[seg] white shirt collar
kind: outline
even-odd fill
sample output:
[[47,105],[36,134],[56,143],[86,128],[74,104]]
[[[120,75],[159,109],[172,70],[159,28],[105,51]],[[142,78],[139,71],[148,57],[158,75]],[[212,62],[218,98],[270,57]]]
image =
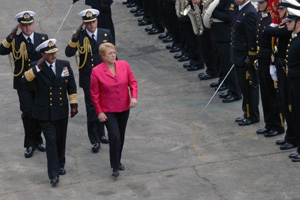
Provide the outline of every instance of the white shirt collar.
[[56,63],[55,62],[51,64],[46,61],[45,61],[48,67],[50,68],[50,65],[52,65],[52,70],[54,73],[55,75],[56,73]]
[[22,33],[25,39],[27,40],[29,36],[30,40],[31,39],[32,44],[34,44],[34,31],[30,36],[24,35],[26,34]]
[[249,3],[250,3],[250,0],[241,5],[239,5],[239,11],[245,6]]
[[92,34],[94,34],[94,38],[97,42],[97,33],[98,29],[96,29],[94,33],[91,33],[87,28],[86,30],[87,34],[91,37],[89,38],[92,38]]

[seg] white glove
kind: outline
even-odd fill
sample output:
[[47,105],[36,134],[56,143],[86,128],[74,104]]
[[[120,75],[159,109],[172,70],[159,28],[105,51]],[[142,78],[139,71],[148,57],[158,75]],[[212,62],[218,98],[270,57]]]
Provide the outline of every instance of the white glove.
[[273,81],[278,81],[277,77],[277,73],[275,65],[270,65],[270,74],[272,78]]
[[269,25],[274,28],[274,27],[278,27],[278,24],[272,23]]

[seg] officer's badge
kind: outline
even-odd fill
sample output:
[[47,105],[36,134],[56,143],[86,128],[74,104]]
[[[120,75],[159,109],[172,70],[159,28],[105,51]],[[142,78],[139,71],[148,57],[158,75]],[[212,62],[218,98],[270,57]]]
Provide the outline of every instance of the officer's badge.
[[69,76],[69,72],[68,67],[64,67],[62,72],[61,77],[65,77]]
[[235,11],[234,10],[234,4],[231,4],[229,10]]
[[25,13],[23,17],[25,19],[29,19],[31,17],[29,13]]
[[48,47],[53,47],[54,45],[54,44],[51,40],[48,44]]
[[93,16],[92,12],[88,11],[86,14],[86,17],[89,18]]

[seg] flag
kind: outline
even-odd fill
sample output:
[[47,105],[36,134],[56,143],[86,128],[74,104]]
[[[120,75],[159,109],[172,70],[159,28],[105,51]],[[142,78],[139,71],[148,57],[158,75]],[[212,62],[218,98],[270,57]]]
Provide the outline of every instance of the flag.
[[268,4],[270,8],[270,13],[272,21],[275,24],[279,24],[281,21],[279,17],[279,14],[277,9],[278,1],[279,0],[268,0]]

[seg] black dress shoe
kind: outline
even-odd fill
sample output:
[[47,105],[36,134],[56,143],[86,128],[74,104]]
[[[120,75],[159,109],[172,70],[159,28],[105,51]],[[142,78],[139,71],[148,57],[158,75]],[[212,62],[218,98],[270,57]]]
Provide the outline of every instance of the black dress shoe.
[[91,149],[93,153],[97,153],[98,152],[100,148],[100,144],[98,143],[94,143],[96,144],[93,144]]
[[181,57],[177,60],[180,62],[185,62],[190,60],[190,58],[189,57],[184,55],[184,56]]
[[229,103],[240,100],[242,98],[237,98],[230,95],[228,96],[221,101],[224,103]]
[[149,31],[148,30],[148,35],[153,35],[158,34],[164,32],[163,30],[159,30],[159,29],[154,28],[152,29]]
[[289,158],[293,158],[298,156],[300,154],[297,152],[295,153],[293,153],[289,154]]
[[173,47],[174,46],[170,44],[166,46],[166,49],[172,49]]
[[260,129],[255,132],[258,134],[264,134],[270,131],[270,129],[262,128],[264,129]]
[[152,24],[148,21],[143,20],[139,22],[138,21],[138,26],[143,26]]
[[227,92],[225,93],[221,93],[219,96],[219,98],[223,98],[222,99],[226,98],[231,94]]
[[66,174],[66,170],[64,168],[60,168],[59,171],[59,175],[65,175]]
[[119,169],[113,169],[113,171],[112,176],[116,177],[119,176]]
[[284,139],[282,140],[278,140],[276,141],[276,145],[282,145],[286,143],[286,140]]
[[[227,89],[228,89],[226,85],[223,84],[219,89],[218,91],[223,91]],[[214,89],[217,90],[217,88]]]
[[200,78],[200,80],[206,80],[211,79],[216,77],[210,75],[206,73],[198,78]]
[[129,3],[125,6],[128,8],[135,7],[137,5],[134,3]]
[[36,147],[39,151],[44,152],[46,151],[46,149],[45,145],[41,143],[42,144],[37,144]]
[[169,34],[167,32],[166,34],[162,34],[158,36],[158,39],[162,40],[163,39],[169,36]]
[[135,13],[134,14],[135,17],[139,17],[144,15],[144,12],[142,11],[138,11]]
[[135,13],[139,10],[135,8],[133,9],[132,10],[131,8],[130,13]]
[[296,162],[300,162],[300,155],[299,154],[291,159],[293,160],[291,161]]
[[183,67],[186,68],[191,66],[190,63],[187,63],[183,64]]
[[28,147],[25,151],[24,153],[25,157],[25,158],[29,158],[33,156],[33,151],[34,151],[33,147]]
[[239,123],[239,122],[243,121],[244,117],[239,117],[235,119],[235,122]]
[[119,169],[120,170],[125,170],[125,166],[121,163],[120,162]]
[[167,37],[163,39],[162,38],[163,43],[167,43],[174,42],[173,38],[171,37]]
[[210,88],[211,87],[215,88],[219,86],[220,82],[214,82],[210,84]]
[[191,65],[185,69],[187,69],[187,71],[194,71],[202,69],[201,68],[195,65]]
[[280,150],[286,150],[291,149],[296,147],[296,146],[292,144],[287,142],[287,143],[284,144],[280,146]]
[[147,32],[151,31],[152,29],[152,27],[146,27],[144,30]]
[[109,139],[105,136],[101,136],[100,138],[100,142],[104,144],[108,144],[109,143]]
[[176,59],[178,59],[182,57],[184,55],[180,53],[179,54],[175,54],[174,57]]
[[239,124],[237,125],[241,126],[245,126],[249,125],[260,122],[257,120],[256,121],[254,120],[249,119],[245,118],[241,121],[237,123]]
[[265,133],[265,135],[264,133],[265,137],[271,137],[276,136],[281,134],[281,132],[273,130],[269,130],[271,131]]
[[127,1],[123,1],[122,4],[126,5],[128,2]]
[[139,18],[137,21],[139,22],[144,21],[145,21],[143,18]]
[[53,187],[54,186],[59,182],[59,178],[57,177],[55,177],[51,179],[50,183]]
[[174,53],[179,52],[182,50],[178,47],[172,47],[174,48],[170,49],[170,53]]

